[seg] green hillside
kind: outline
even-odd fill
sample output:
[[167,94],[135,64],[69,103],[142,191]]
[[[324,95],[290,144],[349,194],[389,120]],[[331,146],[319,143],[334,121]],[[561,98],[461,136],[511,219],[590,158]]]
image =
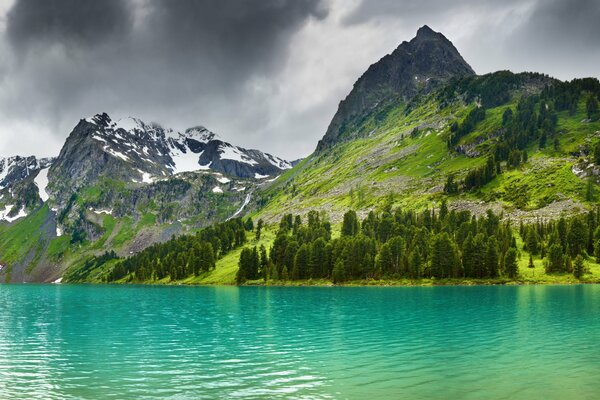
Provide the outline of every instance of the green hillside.
[[[331,148],[315,153],[284,175],[262,195],[265,206],[255,214],[270,221],[285,213],[314,209],[328,211],[337,222],[345,210],[351,207],[365,212],[389,204],[414,208],[426,208],[448,196],[451,206],[481,213],[490,208],[518,218],[556,217],[563,211],[570,213],[581,211],[594,203],[597,180],[590,165],[594,163],[594,150],[599,139],[600,121],[587,111],[589,100],[598,96],[600,89],[596,80],[583,80],[563,84],[539,75],[501,72],[487,76],[463,79],[426,96],[419,97],[409,103],[400,103],[371,114],[352,132],[353,140],[344,141]],[[495,172],[484,182],[468,185],[467,175],[475,176],[492,156]],[[478,110],[484,110],[484,117],[476,120],[463,135],[450,144],[454,128],[470,124],[468,117]],[[520,111],[526,103],[531,110],[522,126],[512,126],[502,119],[509,109],[516,118],[526,114]],[[445,187],[451,175],[458,186],[453,191]],[[590,191],[586,175],[592,176],[593,187]],[[494,98],[488,99],[485,91],[494,91]],[[571,97],[568,103],[562,101],[565,92]],[[572,170],[582,170],[579,178]],[[555,84],[561,90],[553,90]]]

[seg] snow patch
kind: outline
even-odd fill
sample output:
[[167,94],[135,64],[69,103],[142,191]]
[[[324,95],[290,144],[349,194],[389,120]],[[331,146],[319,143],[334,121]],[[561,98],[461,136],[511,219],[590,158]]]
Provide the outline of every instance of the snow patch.
[[215,186],[212,190],[213,193],[223,193],[223,191],[219,186]]
[[46,190],[48,185],[48,174],[49,168],[45,168],[40,170],[38,174],[35,178],[34,181],[39,191],[39,195],[43,202],[45,202],[49,199],[49,195]]
[[264,179],[269,177],[269,175],[262,175],[258,173],[255,173],[255,179]]
[[249,157],[245,154],[238,148],[230,145],[225,144],[219,146],[220,159],[227,159],[244,163],[251,165],[257,165],[258,163],[253,159]]
[[193,153],[190,149],[186,147],[186,151],[185,153],[178,149],[177,147],[173,146],[173,152],[171,156],[172,160],[173,160],[172,169],[173,174],[176,174],[184,172],[191,172],[196,171],[200,169],[204,169],[199,164],[199,159],[202,153]]
[[0,220],[4,220],[8,222],[12,222],[16,220],[27,216],[24,206],[15,216],[11,217],[8,214],[10,213],[14,206],[12,205],[7,205],[4,210],[0,210]]
[[142,171],[143,170],[138,169],[138,171],[141,175],[142,173],[142,183],[152,183],[154,182],[154,178],[152,177],[150,173]]
[[273,182],[278,179],[280,175],[278,176],[277,176],[271,179],[266,180],[265,182]]
[[112,215],[113,211],[112,209],[106,210],[94,210],[90,209],[90,211],[94,211],[92,212],[98,215],[103,214],[109,215]]
[[212,161],[207,164],[205,165],[199,165],[199,169],[202,170],[207,170],[211,169]]
[[92,134],[92,139],[108,144],[108,143],[105,139],[100,136],[96,134],[94,134],[93,136]]
[[61,237],[63,234],[63,232],[61,228],[57,225],[56,228],[56,235],[57,237]]
[[291,169],[292,167],[291,163],[285,160],[279,158],[267,153],[264,153],[264,154],[266,158],[271,164],[280,169]]
[[231,182],[231,180],[225,177],[217,177],[216,180],[221,183],[224,184]]
[[59,278],[52,282],[54,284],[61,284],[62,282],[62,277]]
[[105,146],[104,149],[105,151],[113,156],[121,159],[127,162],[131,161],[130,160],[129,157],[128,157],[122,153],[119,152],[112,149],[107,146]]
[[124,118],[117,120],[119,121],[114,122],[114,129],[122,129],[128,132],[132,131],[137,128],[138,130],[142,125],[143,127],[143,123],[138,119],[130,117],[126,117],[128,118]]

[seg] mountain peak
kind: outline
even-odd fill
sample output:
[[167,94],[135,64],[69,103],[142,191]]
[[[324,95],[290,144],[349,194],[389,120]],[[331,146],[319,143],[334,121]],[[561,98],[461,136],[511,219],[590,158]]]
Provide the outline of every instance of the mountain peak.
[[359,124],[377,109],[393,103],[408,102],[418,94],[429,92],[442,83],[454,77],[471,75],[475,73],[451,42],[442,34],[434,31],[426,25],[418,30],[416,37],[409,42],[402,42],[392,53],[385,56],[373,65],[358,79],[349,95],[340,104],[337,112],[332,120],[324,137],[319,143],[317,150],[321,150],[331,146],[340,141],[349,139],[360,134],[357,129]]
[[433,31],[428,25],[424,25],[418,29],[417,33],[416,38],[427,37],[434,36],[432,35],[437,35],[440,33]]

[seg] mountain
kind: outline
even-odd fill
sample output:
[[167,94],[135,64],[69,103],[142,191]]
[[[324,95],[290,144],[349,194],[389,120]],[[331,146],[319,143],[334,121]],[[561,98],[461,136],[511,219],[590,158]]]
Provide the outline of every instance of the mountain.
[[[117,280],[234,283],[243,239],[253,224],[235,218],[250,213],[255,220],[262,219],[266,226],[262,236],[252,240],[268,249],[285,244],[269,226],[288,226],[296,238],[293,242],[306,260],[306,246],[298,244],[310,234],[296,223],[305,218],[325,238],[332,225],[339,225],[349,208],[357,211],[358,218],[372,218],[363,226],[387,224],[403,219],[405,228],[445,201],[453,218],[464,218],[463,210],[481,216],[492,210],[508,223],[547,221],[588,211],[594,216],[600,173],[600,82],[594,77],[565,82],[537,73],[516,73],[505,71],[476,76],[448,39],[424,26],[410,42],[406,42],[366,71],[343,102],[313,155],[291,163],[260,152],[232,146],[200,126],[179,133],[134,119],[114,121],[104,113],[78,122],[58,157],[43,165],[35,159],[18,161],[13,187],[2,192],[11,206],[9,221],[0,224],[0,278],[9,281],[51,281],[63,276],[72,281],[101,281],[112,275]],[[409,244],[413,227],[426,236],[438,229],[421,220],[403,235]],[[202,273],[188,278],[192,256],[204,265]],[[146,258],[159,253],[171,263],[168,272],[157,259]],[[587,233],[586,244],[596,241],[592,230],[579,229]],[[203,259],[200,249],[213,248],[213,256]],[[295,260],[294,255],[279,247],[286,260]],[[252,252],[245,252],[246,261],[257,261]],[[22,192],[15,199],[9,196],[19,187]],[[136,275],[122,266],[137,266]]]
[[475,75],[473,71],[454,46],[446,37],[425,25],[418,30],[416,37],[409,42],[403,42],[391,53],[369,67],[367,71],[358,79],[349,95],[341,102],[323,138],[316,149],[323,150],[343,139],[357,134],[356,129],[365,117],[376,110],[380,110],[399,101],[408,102],[419,93],[427,93],[452,78],[457,77]]
[[68,192],[67,187],[75,190],[85,186],[103,176],[126,182],[148,183],[181,173],[202,170],[223,173],[232,177],[241,179],[252,178],[259,179],[278,174],[283,170],[291,168],[291,163],[261,151],[244,149],[223,141],[215,134],[203,127],[196,127],[185,130],[183,133],[164,128],[157,124],[148,124],[136,118],[130,118],[114,121],[106,114],[98,114],[91,118],[82,119],[72,131],[51,170],[51,175],[61,176],[60,184],[53,190],[57,196]]
[[14,157],[0,160],[0,266],[0,278],[13,281],[52,280],[61,275],[67,267],[81,263],[85,258],[109,249],[121,255],[132,254],[153,244],[238,215],[249,207],[255,191],[292,166],[289,162],[269,154],[232,145],[204,127],[195,127],[179,132],[134,118],[114,120],[104,113],[80,120],[69,135],[57,158],[39,160],[34,157]]
[[361,216],[384,207],[398,206],[408,209],[435,207],[445,197],[452,208],[481,214],[490,209],[516,220],[552,219],[586,210],[593,206],[600,167],[600,121],[589,111],[600,96],[600,84],[595,77],[563,82],[539,73],[517,73],[502,71],[476,76],[451,43],[443,35],[425,27],[419,29],[416,38],[402,44],[392,53],[373,65],[361,76],[348,96],[340,105],[316,151],[259,194],[265,206],[257,215],[273,223],[286,213],[305,214],[308,210],[327,211],[334,222],[339,222],[348,207],[356,209]]

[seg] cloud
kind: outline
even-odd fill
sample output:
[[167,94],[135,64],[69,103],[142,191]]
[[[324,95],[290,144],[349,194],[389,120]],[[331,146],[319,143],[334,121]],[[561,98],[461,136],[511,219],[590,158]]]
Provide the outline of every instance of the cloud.
[[508,0],[504,1],[486,0],[450,0],[442,2],[438,0],[383,0],[369,1],[363,0],[343,21],[347,25],[365,24],[415,29],[425,23],[443,33],[453,41],[464,57],[479,74],[501,69],[524,70],[543,72],[565,80],[583,76],[598,76],[597,67],[600,61],[600,46],[596,43],[600,33],[600,3],[596,0]]
[[58,42],[70,45],[84,45],[88,46],[103,42],[109,37],[120,37],[127,33],[131,25],[131,12],[127,2],[119,0],[87,1],[73,0],[29,0],[25,1],[17,1],[7,14],[7,36],[10,42],[18,49],[41,43],[45,44]]
[[[255,82],[275,77],[285,65],[291,49],[288,45],[292,36],[310,20],[321,20],[327,17],[328,8],[321,0],[199,1],[138,0],[134,1],[110,0],[87,2],[76,0],[17,0],[7,14],[3,48],[11,55],[1,62],[0,75],[0,125],[10,132],[2,135],[9,137],[18,131],[22,136],[22,120],[38,123],[40,136],[46,136],[57,148],[79,118],[102,111],[122,116],[133,115],[183,129],[191,125],[203,124],[218,131],[233,142],[252,145],[252,137],[262,128],[251,116],[266,112],[248,99],[257,99]],[[247,121],[246,130],[235,121]]]
[[598,75],[600,48],[596,43],[600,33],[600,3],[595,0],[447,0],[203,0],[0,0],[0,154],[26,153],[56,155],[67,135],[80,118],[104,111],[116,117],[134,116],[178,129],[203,124],[234,143],[263,150],[292,159],[309,154],[324,133],[338,105],[368,66],[413,37],[418,27],[426,24],[446,35],[478,74],[503,69],[541,71],[563,79]]

